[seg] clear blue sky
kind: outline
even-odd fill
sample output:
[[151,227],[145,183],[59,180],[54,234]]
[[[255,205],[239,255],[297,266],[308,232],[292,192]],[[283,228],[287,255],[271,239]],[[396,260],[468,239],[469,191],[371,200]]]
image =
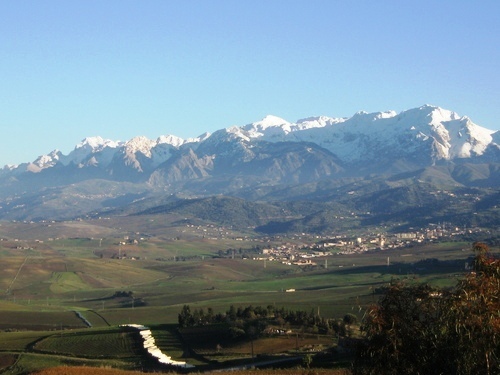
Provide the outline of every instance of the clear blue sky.
[[115,140],[126,140],[141,134],[153,139],[161,135],[172,134],[186,138],[233,125],[244,125],[272,114],[293,122],[301,118],[320,115],[343,118],[361,110],[369,111],[404,110],[426,104],[437,105],[468,116],[478,124],[491,129],[500,129],[500,1],[443,0],[439,1],[274,0],[135,0],[7,0],[0,3],[0,166],[30,161],[57,148],[67,154],[83,137],[96,135]]

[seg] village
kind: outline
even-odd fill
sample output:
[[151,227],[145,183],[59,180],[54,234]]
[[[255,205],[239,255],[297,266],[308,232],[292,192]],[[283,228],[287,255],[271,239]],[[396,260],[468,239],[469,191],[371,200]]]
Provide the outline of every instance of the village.
[[[425,228],[419,230],[390,234],[384,234],[376,233],[365,236],[356,237],[339,235],[328,238],[317,236],[314,237],[314,242],[307,243],[293,242],[287,242],[277,246],[267,247],[263,249],[261,254],[252,258],[253,260],[266,261],[278,261],[288,265],[309,266],[317,266],[316,258],[334,255],[342,255],[375,251],[382,251],[390,249],[401,249],[411,247],[417,244],[432,242],[460,240],[463,236],[481,232],[481,228],[471,228],[469,229],[454,227],[450,225],[442,224],[436,225],[432,224]],[[294,239],[302,240],[307,237],[304,233]]]
[[[405,232],[391,233],[380,230],[367,233],[359,232],[355,233],[323,235],[303,233],[270,236],[246,235],[237,234],[231,227],[218,226],[213,224],[195,225],[188,222],[178,228],[177,237],[162,236],[162,240],[171,241],[198,239],[221,242],[221,247],[216,256],[222,257],[250,259],[258,261],[274,261],[289,265],[308,267],[318,266],[318,261],[325,266],[325,260],[317,258],[341,255],[357,254],[394,249],[402,249],[425,243],[447,241],[459,241],[465,238],[488,230],[477,227],[461,228],[448,223],[430,224],[426,228],[412,229]],[[110,258],[138,260],[142,258],[137,252],[136,246],[155,237],[153,233],[131,232],[114,243],[116,247],[116,254],[112,254]],[[39,245],[43,245],[44,240],[25,241],[18,239],[0,238],[6,247],[21,250],[33,250]],[[180,255],[168,258],[160,257],[156,260],[186,260],[191,257]],[[100,245],[103,239],[87,238],[87,240],[98,240]],[[242,247],[235,247],[234,242],[241,242]],[[47,238],[48,243],[60,238]],[[227,248],[229,242],[225,240],[231,240],[232,246]],[[26,222],[23,224],[33,224],[33,222]]]
[[[187,231],[183,231],[182,235],[167,239],[171,241],[176,241],[181,239],[188,233],[207,240],[220,241],[228,239],[242,243],[242,247],[237,249],[232,247],[218,250],[218,257],[251,259],[257,261],[274,261],[289,265],[314,267],[318,265],[318,258],[339,255],[357,254],[394,249],[402,249],[425,243],[445,241],[459,241],[468,236],[485,231],[479,227],[469,228],[460,228],[447,223],[429,224],[426,228],[396,233],[373,233],[353,235],[344,235],[338,234],[329,236],[303,233],[289,235],[259,236],[235,236],[231,228],[221,227],[212,224],[200,225],[186,225]],[[112,257],[119,258],[140,259],[140,257],[125,254],[127,245],[136,245],[140,242],[147,241],[150,235],[143,233],[136,233],[130,236],[125,236],[117,245],[124,248]],[[172,260],[186,260],[190,257],[178,256]],[[255,244],[248,249],[248,243]],[[168,260],[163,257],[156,260]],[[321,259],[323,266],[325,261]]]

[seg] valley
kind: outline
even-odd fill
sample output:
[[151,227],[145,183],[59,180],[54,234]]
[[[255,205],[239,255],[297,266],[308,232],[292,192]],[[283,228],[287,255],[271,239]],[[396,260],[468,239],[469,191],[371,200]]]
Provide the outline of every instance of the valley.
[[[142,353],[133,332],[122,331],[118,326],[131,323],[150,326],[160,349],[176,360],[193,364],[198,371],[242,365],[254,361],[253,356],[272,355],[275,359],[306,355],[311,348],[327,357],[328,366],[338,366],[348,359],[337,350],[338,334],[331,332],[320,333],[294,326],[288,335],[263,337],[254,340],[252,350],[250,342],[219,337],[221,349],[192,342],[190,354],[185,351],[187,336],[183,339],[176,330],[178,316],[184,306],[222,314],[231,307],[266,306],[307,312],[336,323],[351,313],[360,321],[367,306],[377,300],[379,294],[392,279],[402,279],[412,282],[427,282],[442,287],[454,285],[471,260],[471,242],[457,235],[418,242],[416,235],[408,236],[403,246],[375,247],[361,251],[340,251],[339,245],[324,248],[326,237],[302,234],[288,237],[257,236],[220,227],[185,224],[180,227],[169,227],[161,216],[141,217],[136,222],[122,218],[67,222],[2,222],[0,228],[0,252],[3,268],[0,284],[2,295],[0,302],[0,358],[15,358],[15,364],[6,365],[9,373],[15,374],[58,365],[111,366],[126,369],[158,369],[163,368]],[[302,264],[289,262],[292,248],[296,258],[314,260]],[[277,249],[290,251],[282,253],[287,262],[276,254]],[[473,234],[482,237],[492,235],[484,231]],[[103,347],[86,342],[91,339]]]
[[173,367],[159,362],[158,358],[191,365],[178,371],[204,372],[270,365],[349,369],[364,317],[394,282],[402,281],[411,286],[424,283],[447,291],[474,268],[472,245],[478,241],[488,244],[497,257],[500,244],[500,174],[498,134],[450,111],[427,105],[401,112],[357,113],[350,118],[311,117],[292,124],[273,115],[246,126],[235,126],[186,140],[173,136],[161,136],[155,141],[140,136],[121,143],[97,137],[85,138],[67,156],[56,150],[27,163],[0,169],[0,372],[18,375],[56,366],[90,366],[142,371],[170,371]]

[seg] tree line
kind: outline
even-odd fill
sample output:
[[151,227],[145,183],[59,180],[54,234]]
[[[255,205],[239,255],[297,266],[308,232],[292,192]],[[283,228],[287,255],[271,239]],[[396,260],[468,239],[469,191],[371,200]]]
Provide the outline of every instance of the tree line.
[[342,319],[338,320],[321,317],[313,310],[309,311],[286,309],[284,307],[278,308],[272,305],[264,306],[256,306],[236,307],[232,304],[227,311],[223,313],[214,313],[213,309],[209,307],[206,311],[202,308],[194,309],[192,311],[189,305],[184,305],[181,311],[178,315],[178,323],[180,328],[194,327],[207,325],[222,324],[229,328],[229,332],[232,337],[253,337],[268,333],[277,332],[285,333],[292,327],[299,330],[312,333],[348,335],[350,331],[350,325],[357,323],[357,317],[352,314],[348,314]]

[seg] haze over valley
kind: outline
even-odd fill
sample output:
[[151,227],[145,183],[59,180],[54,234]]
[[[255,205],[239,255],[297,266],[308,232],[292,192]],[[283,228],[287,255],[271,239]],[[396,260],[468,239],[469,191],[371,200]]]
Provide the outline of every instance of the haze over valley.
[[293,233],[328,234],[347,228],[383,226],[393,231],[445,222],[461,228],[477,226],[495,228],[498,221],[500,174],[499,132],[483,128],[467,117],[439,107],[425,105],[398,113],[392,111],[372,113],[360,112],[349,118],[312,117],[292,123],[274,116],[243,126],[234,126],[185,140],[173,135],[163,135],[154,140],[139,136],[124,142],[106,140],[98,136],[84,139],[67,156],[56,150],[27,163],[5,167],[0,173],[0,218],[19,221],[78,220],[100,217],[175,213],[194,220],[267,234]]

